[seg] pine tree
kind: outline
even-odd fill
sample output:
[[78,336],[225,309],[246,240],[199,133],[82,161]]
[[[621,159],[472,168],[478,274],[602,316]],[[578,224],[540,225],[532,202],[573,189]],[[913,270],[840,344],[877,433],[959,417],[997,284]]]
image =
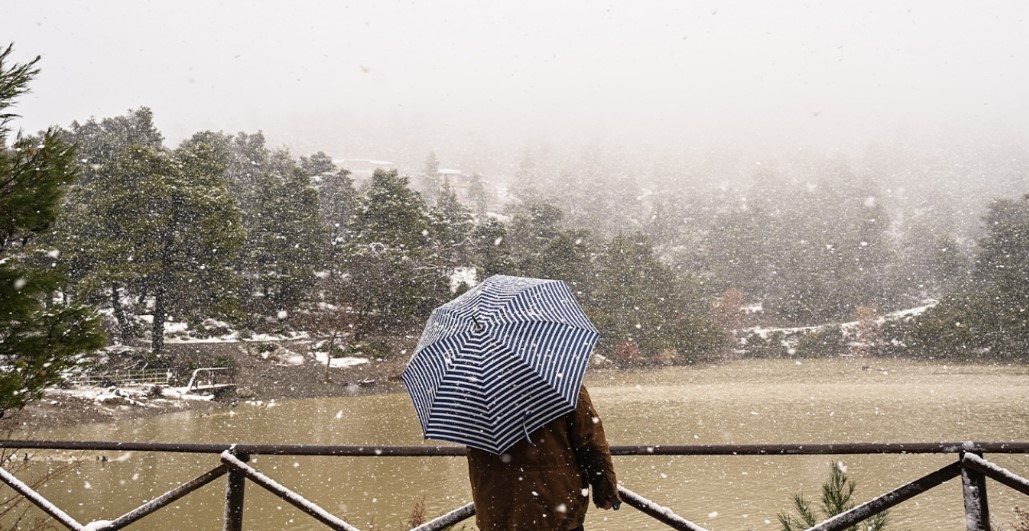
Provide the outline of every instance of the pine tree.
[[[224,177],[229,155],[216,133],[199,133],[186,141],[174,152],[148,145],[133,144],[123,147],[113,159],[96,168],[93,179],[75,192],[76,223],[64,225],[65,239],[78,242],[70,258],[86,270],[74,289],[80,297],[107,297],[122,325],[123,335],[130,336],[129,313],[152,313],[151,346],[157,356],[162,352],[165,320],[170,316],[195,321],[205,317],[231,314],[235,304],[233,287],[239,282],[230,266],[243,239],[243,230],[235,204],[228,191]],[[121,301],[130,294],[144,303],[142,308],[126,308]]]
[[410,188],[408,178],[399,175],[397,171],[376,169],[355,215],[355,228],[354,239],[360,243],[369,244],[377,243],[392,248],[412,250],[420,248],[427,243],[428,229],[427,207],[421,196]]
[[424,165],[423,171],[423,175],[435,177],[439,175],[439,161],[435,152],[436,151],[430,151],[426,158]]
[[345,246],[344,265],[349,274],[340,290],[341,298],[349,303],[357,316],[357,334],[361,336],[392,329],[403,329],[416,321],[415,316],[425,316],[447,296],[447,280],[432,263],[429,220],[426,206],[420,195],[409,188],[407,178],[398,175],[396,170],[376,170],[354,216],[353,224],[355,231]]
[[486,217],[488,205],[488,198],[482,175],[474,174],[468,192],[469,199],[472,203],[474,208],[473,212],[477,220],[482,220]]
[[223,135],[222,140],[229,148],[232,155],[226,174],[230,192],[236,201],[244,217],[245,226],[250,226],[250,218],[255,209],[253,203],[258,192],[259,182],[269,171],[271,154],[266,145],[266,141],[262,132],[251,134],[241,132],[234,136]]
[[[884,307],[892,302],[888,267],[893,261],[893,253],[887,234],[889,219],[871,184],[847,185],[832,182],[812,189],[796,188],[792,203],[783,206],[770,204],[758,198],[747,202],[756,204],[748,209],[757,218],[750,221],[749,240],[739,242],[740,258],[732,273],[751,271],[750,289],[764,294],[765,309],[794,324],[814,324],[849,318],[858,306]],[[719,276],[720,262],[714,262],[711,266],[715,278]],[[711,232],[712,238],[718,238],[722,228],[716,225]]]
[[[784,513],[778,513],[777,518],[780,523],[782,531],[798,531],[815,526],[822,519],[827,519],[845,512],[854,508],[857,504],[852,500],[857,485],[846,473],[843,463],[835,461],[829,464],[831,468],[830,476],[823,484],[820,499],[821,518],[802,494],[796,494],[792,497],[793,509],[796,514]],[[884,531],[890,527],[889,511],[884,511],[866,520],[860,525],[848,527],[845,531]]]
[[440,164],[435,151],[430,151],[425,160],[420,177],[414,184],[414,189],[423,195],[423,196],[430,204],[436,201],[443,181],[440,172]]
[[736,288],[751,297],[762,299],[775,287],[777,270],[782,266],[782,257],[776,251],[784,243],[774,237],[778,220],[765,208],[747,205],[720,213],[713,222],[714,229],[708,233],[702,245],[706,251],[704,258],[713,272],[713,281],[717,292]]
[[726,346],[726,333],[711,319],[711,309],[698,285],[687,277],[681,276],[657,259],[649,239],[640,232],[629,235],[618,235],[610,241],[598,267],[596,289],[588,303],[591,317],[607,340],[603,348],[610,352],[630,343],[643,356],[652,360],[671,361],[697,360],[720,355]]
[[320,151],[308,157],[301,156],[299,164],[300,168],[308,177],[317,182],[322,178],[327,177],[335,173],[337,169],[331,157],[325,153]]
[[334,246],[340,245],[346,241],[353,230],[352,223],[352,217],[358,205],[359,196],[349,170],[341,169],[335,173],[322,178],[319,188],[319,201],[322,220],[328,235],[329,243]]
[[595,284],[594,263],[598,253],[593,232],[585,229],[571,229],[562,227],[563,212],[556,206],[544,201],[532,201],[515,210],[507,238],[511,251],[509,274],[528,277],[558,279],[566,281],[579,298],[588,297]]
[[431,256],[441,276],[449,276],[456,268],[470,266],[471,234],[475,224],[470,211],[461,204],[448,180],[444,179],[437,196],[436,207],[429,210],[429,242],[432,248]]
[[[157,150],[163,149],[163,136],[154,125],[152,111],[144,106],[121,116],[99,119],[92,118],[84,123],[73,122],[70,129],[62,131],[63,138],[75,144],[82,177],[70,188],[63,215],[50,238],[58,245],[70,251],[62,254],[60,263],[68,277],[67,291],[89,303],[109,305],[118,324],[119,335],[114,340],[128,341],[142,333],[130,317],[134,309],[125,297],[129,291],[123,280],[115,275],[105,289],[95,283],[97,276],[90,274],[101,268],[112,271],[120,266],[121,258],[105,254],[93,246],[97,243],[90,230],[98,224],[90,218],[91,205],[111,180],[105,180],[101,172],[113,167],[115,160],[131,146],[144,146]],[[101,184],[94,183],[97,178]]]
[[472,262],[476,268],[478,278],[483,279],[496,274],[513,274],[511,253],[512,253],[507,237],[507,229],[502,222],[494,218],[489,218],[476,226],[472,235]]
[[265,173],[258,178],[254,194],[249,202],[251,209],[247,214],[247,242],[240,267],[245,277],[244,287],[250,310],[266,316],[287,315],[298,308],[301,303],[310,299],[316,283],[316,272],[323,267],[327,240],[320,218],[318,192],[302,169],[296,165],[287,152],[279,151],[272,155]]
[[529,277],[549,278],[547,268],[553,264],[546,252],[547,247],[561,235],[563,213],[558,207],[545,201],[535,200],[517,206],[514,210],[507,236],[512,253],[512,274]]
[[25,93],[31,80],[38,74],[38,57],[28,63],[8,63],[14,45],[0,50],[0,364],[7,368],[0,373],[0,417],[4,410],[18,408],[40,396],[45,389],[56,384],[82,354],[102,346],[103,339],[95,312],[88,307],[59,302],[56,296],[61,280],[47,261],[39,264],[38,257],[53,258],[59,251],[37,248],[34,241],[39,234],[48,230],[58,216],[62,193],[76,178],[74,149],[61,140],[56,129],[50,129],[37,138],[16,135],[9,146],[10,121],[15,115],[8,111],[18,96]]
[[946,297],[935,307],[918,317],[910,342],[915,352],[924,356],[970,358],[984,357],[1026,361],[1029,349],[1029,277],[1026,273],[1029,262],[1029,194],[1018,200],[998,200],[993,203],[985,217],[987,234],[980,242],[971,281],[967,285]]
[[353,230],[352,219],[354,212],[358,205],[359,195],[355,187],[351,172],[345,168],[337,169],[329,156],[319,152],[309,158],[301,157],[300,168],[317,187],[319,210],[325,241],[324,262],[330,278],[338,277],[342,272],[339,267],[342,249],[350,237]]
[[225,174],[231,156],[217,134],[209,131],[197,133],[182,143],[173,153],[178,170],[178,181],[184,209],[179,214],[178,252],[173,258],[167,296],[171,310],[194,322],[204,317],[234,317],[238,307],[237,295],[240,278],[233,266],[245,240],[245,234],[240,213],[228,189]]
[[80,182],[87,183],[94,174],[94,170],[102,165],[111,163],[123,151],[131,145],[139,145],[158,149],[163,146],[164,138],[153,122],[153,113],[148,107],[141,107],[121,116],[104,118],[98,122],[94,117],[82,124],[73,121],[69,130],[64,132],[66,139],[76,145],[79,162],[84,166],[86,176]]
[[[358,207],[359,195],[355,188],[349,170],[342,169],[333,175],[324,178],[319,189],[320,212],[327,239],[326,243],[325,266],[327,274],[323,275],[321,291],[326,302],[335,307],[333,312],[342,315],[348,304],[344,299],[342,288],[346,283],[347,269],[346,264],[347,243],[351,239],[354,229],[353,221],[354,213]],[[346,321],[348,325],[354,324],[352,318],[334,319],[334,323]]]
[[954,235],[944,228],[933,226],[923,220],[918,220],[907,227],[899,250],[896,265],[899,288],[917,303],[928,297],[939,298],[954,291],[967,279],[970,265],[970,260]]

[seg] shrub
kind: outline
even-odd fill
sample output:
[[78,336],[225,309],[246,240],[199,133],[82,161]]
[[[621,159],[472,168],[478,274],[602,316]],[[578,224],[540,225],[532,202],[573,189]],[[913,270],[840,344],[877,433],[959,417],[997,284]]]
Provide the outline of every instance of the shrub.
[[411,529],[419,526],[425,523],[427,515],[423,497],[420,501],[416,502],[406,523],[407,528]]
[[230,334],[233,330],[225,323],[211,319],[206,319],[201,323],[194,325],[196,326],[191,325],[194,337],[199,338],[206,338],[224,336]]
[[341,358],[349,356],[347,347],[345,345],[341,345],[337,343],[333,345],[330,352],[328,353],[330,357],[335,358]]
[[275,343],[265,342],[260,343],[256,343],[252,346],[247,348],[250,350],[258,354],[262,354],[274,352],[279,347]]
[[238,363],[234,357],[226,355],[221,355],[214,358],[212,362],[212,366],[215,367],[225,368],[227,376],[231,377],[235,377],[238,371]]
[[[777,513],[777,517],[782,527],[782,531],[797,531],[809,528],[824,520],[845,512],[857,506],[852,498],[857,485],[847,476],[843,462],[835,461],[830,463],[831,470],[829,479],[822,485],[822,491],[820,509],[823,514],[820,518],[802,494],[794,494],[792,498],[793,506],[796,515],[785,513]],[[857,531],[861,529],[871,531],[881,531],[886,530],[889,523],[889,511],[884,511],[864,522],[859,526],[852,526],[846,531]]]
[[358,357],[379,358],[391,358],[393,351],[385,340],[381,339],[371,339],[351,344],[344,352],[350,352],[347,355]]
[[631,340],[626,340],[618,343],[610,354],[610,358],[616,363],[620,365],[627,365],[632,366],[644,364],[644,357],[639,347]]
[[848,352],[847,341],[842,329],[837,326],[826,326],[814,331],[800,335],[796,340],[795,351],[797,356],[807,358],[831,357],[840,355]]
[[784,344],[785,338],[785,334],[779,330],[768,334],[767,338],[755,332],[751,332],[743,338],[741,342],[746,351],[748,357],[757,358],[779,358],[784,357],[787,353],[787,348]]

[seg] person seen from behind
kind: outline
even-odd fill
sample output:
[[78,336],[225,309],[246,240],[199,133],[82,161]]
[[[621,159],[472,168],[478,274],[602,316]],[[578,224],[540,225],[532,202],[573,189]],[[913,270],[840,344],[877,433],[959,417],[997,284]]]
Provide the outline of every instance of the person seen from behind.
[[601,420],[585,387],[581,385],[575,410],[559,417],[533,432],[500,455],[470,447],[467,453],[469,475],[476,512],[476,524],[481,531],[582,531],[591,491],[593,502],[601,509],[618,509],[621,502],[609,448]]

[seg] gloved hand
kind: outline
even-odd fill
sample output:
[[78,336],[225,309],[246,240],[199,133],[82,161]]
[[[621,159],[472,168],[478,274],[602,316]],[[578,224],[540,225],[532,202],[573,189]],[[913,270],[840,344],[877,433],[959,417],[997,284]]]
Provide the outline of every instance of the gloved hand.
[[610,509],[619,510],[621,504],[621,500],[616,497],[612,496],[605,500],[603,504],[596,504],[600,508],[606,510]]

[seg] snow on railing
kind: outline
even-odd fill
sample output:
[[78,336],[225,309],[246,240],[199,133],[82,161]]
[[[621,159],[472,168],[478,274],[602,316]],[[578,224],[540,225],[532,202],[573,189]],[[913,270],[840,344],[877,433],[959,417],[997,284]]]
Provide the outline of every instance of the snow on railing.
[[168,385],[174,376],[173,372],[168,369],[137,369],[135,370],[118,370],[102,372],[90,372],[80,373],[68,379],[74,385],[107,387],[113,385],[141,384]]
[[196,389],[200,387],[200,379],[206,377],[206,386],[211,387],[217,385],[216,378],[216,374],[220,371],[227,371],[227,367],[207,367],[203,368],[199,368],[194,370],[190,379],[186,387],[187,392]]

